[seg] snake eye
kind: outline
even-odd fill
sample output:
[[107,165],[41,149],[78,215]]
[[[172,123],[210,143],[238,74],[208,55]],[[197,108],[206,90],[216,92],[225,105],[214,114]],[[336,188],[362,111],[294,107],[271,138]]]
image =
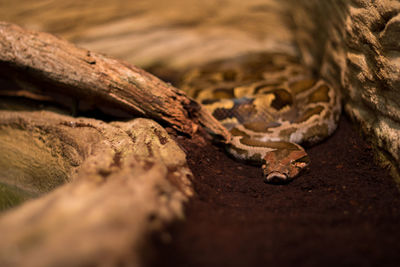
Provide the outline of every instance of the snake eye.
[[308,156],[304,156],[291,162],[292,168],[297,169],[297,172],[301,172],[305,167],[307,167],[310,162],[310,160]]
[[295,167],[299,169],[302,169],[306,167],[310,162],[308,155],[306,155],[298,159],[292,161],[291,164],[292,165]]

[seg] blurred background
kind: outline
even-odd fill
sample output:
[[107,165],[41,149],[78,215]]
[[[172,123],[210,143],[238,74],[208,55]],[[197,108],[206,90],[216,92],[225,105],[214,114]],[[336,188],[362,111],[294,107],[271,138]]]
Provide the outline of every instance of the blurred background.
[[0,20],[15,23],[26,28],[53,33],[90,50],[104,53],[130,62],[143,67],[147,67],[157,64],[180,68],[186,66],[250,51],[261,50],[271,50],[295,53],[292,44],[292,37],[287,25],[288,17],[283,13],[285,1],[265,0],[171,0],[167,1],[157,0],[114,0],[89,0],[85,1],[73,0],[68,1],[46,0],[0,0]]

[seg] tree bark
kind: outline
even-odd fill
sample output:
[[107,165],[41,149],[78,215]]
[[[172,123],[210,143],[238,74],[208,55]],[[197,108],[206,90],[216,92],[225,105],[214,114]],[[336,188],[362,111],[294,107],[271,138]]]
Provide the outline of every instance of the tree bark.
[[[183,205],[194,193],[191,183],[192,175],[187,165],[185,154],[163,128],[152,120],[139,118],[125,122],[105,123],[101,121],[87,118],[74,118],[48,111],[10,111],[0,110],[0,184],[2,188],[0,195],[0,202],[8,196],[3,194],[8,191],[11,201],[24,192],[34,198],[20,206],[1,213],[0,220],[0,266],[145,266],[151,259],[153,238],[159,238],[167,242],[169,237],[164,231],[167,225],[183,218]],[[58,182],[54,180],[56,176],[63,178]],[[62,181],[66,183],[59,186]]]
[[[131,64],[80,48],[64,40],[50,34],[25,30],[16,25],[0,21],[0,68],[4,81],[13,78],[20,90],[25,91],[24,96],[30,98],[44,98],[49,97],[53,100],[63,103],[68,99],[77,102],[77,109],[85,105],[100,109],[104,112],[114,115],[122,110],[130,115],[143,116],[155,119],[161,123],[165,123],[184,133],[192,135],[197,131],[199,123],[215,134],[220,135],[226,140],[230,139],[229,134],[224,127],[196,102],[188,97],[180,90],[137,67]],[[10,91],[17,94],[14,88],[2,88],[3,92],[11,95]]]

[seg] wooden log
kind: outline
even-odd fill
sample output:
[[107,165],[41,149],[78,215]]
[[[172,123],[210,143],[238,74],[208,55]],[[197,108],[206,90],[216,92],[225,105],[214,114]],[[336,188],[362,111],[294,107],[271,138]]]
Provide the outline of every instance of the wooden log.
[[24,90],[28,89],[32,93],[24,95],[28,97],[33,94],[50,95],[62,102],[67,98],[86,102],[107,113],[113,113],[116,109],[120,109],[131,115],[148,117],[167,124],[184,133],[192,135],[197,131],[199,123],[215,134],[220,135],[226,140],[230,140],[230,135],[223,126],[195,101],[187,97],[185,93],[141,69],[131,64],[80,48],[68,42],[53,35],[41,32],[29,31],[10,23],[0,21],[0,67],[2,79],[9,79],[11,73],[19,85],[23,84]]
[[75,118],[48,111],[8,111],[0,110],[0,183],[3,187],[0,193],[0,201],[6,197],[4,188],[9,188],[11,196],[24,191],[35,198],[19,206],[2,213],[0,217],[0,266],[145,266],[151,259],[154,238],[167,242],[170,238],[165,232],[166,226],[183,218],[183,206],[194,193],[191,183],[192,175],[187,165],[185,154],[163,128],[152,120],[140,118],[124,122],[105,123],[101,121],[87,118]]

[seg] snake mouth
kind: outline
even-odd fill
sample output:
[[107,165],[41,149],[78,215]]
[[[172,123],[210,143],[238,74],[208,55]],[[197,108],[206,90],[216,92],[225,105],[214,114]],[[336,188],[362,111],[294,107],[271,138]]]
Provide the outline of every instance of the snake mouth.
[[276,184],[285,183],[289,181],[289,179],[287,175],[286,174],[274,171],[274,172],[269,173],[266,177],[265,180],[267,183],[271,183]]

